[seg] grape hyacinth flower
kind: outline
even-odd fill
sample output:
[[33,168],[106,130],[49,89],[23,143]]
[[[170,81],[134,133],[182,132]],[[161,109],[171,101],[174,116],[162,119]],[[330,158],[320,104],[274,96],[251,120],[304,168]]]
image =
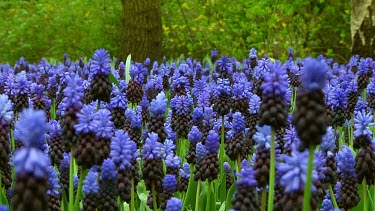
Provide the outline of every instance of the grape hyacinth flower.
[[323,138],[322,142],[320,146],[320,150],[323,154],[326,160],[326,162],[322,165],[328,169],[325,173],[325,175],[324,182],[330,185],[335,184],[336,184],[338,178],[337,171],[337,167],[335,159],[335,152],[337,147],[335,141],[334,129],[332,127],[328,127],[326,135],[323,136]]
[[58,211],[61,209],[60,204],[60,195],[61,187],[59,183],[59,174],[53,166],[49,166],[48,169],[49,176],[48,183],[48,188],[47,192],[48,198],[49,205],[48,203],[49,209],[49,210],[54,211]]
[[346,114],[345,112],[347,108],[347,103],[348,99],[347,95],[348,95],[347,91],[339,87],[335,88],[334,87],[332,99],[333,119],[332,122],[332,126],[337,127],[339,127],[343,125],[346,119]]
[[195,164],[196,154],[196,144],[201,141],[202,141],[202,134],[200,131],[197,126],[193,126],[190,131],[188,135],[188,139],[190,143],[188,151],[186,157],[187,162],[190,164]]
[[231,88],[229,79],[225,78],[226,79],[220,78],[217,81],[216,87],[214,90],[213,108],[215,112],[217,112],[218,115],[223,117],[225,115],[229,113],[232,106],[232,97],[231,99],[232,92],[232,88]]
[[48,129],[46,117],[43,111],[37,111],[30,109],[21,111],[19,120],[15,126],[14,136],[23,143],[24,147],[14,152],[13,162],[15,169],[15,185],[13,189],[12,199],[13,209],[18,210],[30,209],[33,210],[48,210],[48,199],[47,194],[49,173],[48,169],[50,165],[50,158],[42,151],[37,147],[40,145],[40,141]]
[[271,127],[266,125],[267,126],[261,126],[263,127],[257,126],[257,128],[258,132],[253,135],[252,139],[258,144],[256,148],[257,152],[256,150],[254,165],[253,167],[256,173],[255,174],[255,178],[257,181],[258,186],[261,187],[265,188],[268,184],[269,180],[270,168],[270,158],[271,136]]
[[158,94],[158,96],[151,103],[149,109],[149,111],[151,115],[151,121],[147,124],[147,128],[149,132],[152,132],[157,133],[158,137],[158,141],[162,143],[165,141],[167,135],[165,130],[164,128],[166,109],[167,111],[167,104],[168,100],[165,96],[164,92],[162,92]]
[[144,81],[143,80],[144,76],[142,75],[141,68],[142,70],[141,64],[139,65],[135,64],[131,64],[130,70],[130,74],[131,78],[128,85],[126,89],[126,94],[127,98],[133,105],[136,104],[140,103],[141,100],[144,93],[141,85],[142,85]]
[[50,127],[49,134],[49,155],[51,159],[53,165],[59,166],[61,161],[63,158],[63,150],[62,137],[61,133],[62,131],[61,127],[60,122],[59,122],[55,120],[51,120],[49,123]]
[[74,127],[76,132],[78,136],[77,139],[77,143],[73,153],[74,158],[76,158],[77,165],[82,166],[82,170],[91,168],[93,165],[97,164],[98,155],[97,150],[95,146],[97,141],[96,131],[99,126],[99,122],[96,118],[95,107],[89,105],[85,105],[82,109],[81,112],[77,114],[78,119],[78,123]]
[[125,95],[123,92],[123,86],[119,89],[117,86],[113,85],[112,93],[112,97],[108,105],[108,107],[111,112],[111,120],[114,124],[117,130],[123,127],[125,123],[125,118],[124,113],[127,108],[127,100]]
[[354,166],[355,166],[355,159],[350,148],[346,146],[342,146],[341,150],[337,153],[336,158],[337,167],[339,172],[341,176],[341,180],[340,199],[338,205],[340,209],[351,209],[356,206],[360,200],[360,196],[358,192],[356,174]]
[[224,165],[224,169],[226,176],[226,190],[228,191],[232,185],[232,179],[231,168],[229,164],[230,163],[224,162],[223,165]]
[[111,71],[111,67],[110,66],[111,61],[109,58],[110,56],[107,50],[103,49],[98,49],[100,50],[96,50],[93,56],[90,67],[90,72],[92,76],[92,79],[90,83],[90,96],[91,100],[95,101],[97,100],[106,102],[110,102],[110,95],[112,91],[112,84],[109,78],[109,75]]
[[191,119],[192,108],[193,102],[192,98],[186,95],[175,95],[171,100],[172,119],[171,124],[172,128],[176,133],[178,137],[178,139],[182,139],[187,138],[188,133],[190,130],[190,126],[189,122]]
[[225,148],[226,153],[231,160],[233,161],[237,161],[239,165],[242,160],[247,157],[251,150],[251,146],[245,139],[245,123],[244,118],[240,112],[236,112],[233,116],[231,133],[231,137],[230,138],[227,142]]
[[9,156],[11,152],[10,133],[11,121],[12,123],[13,117],[12,104],[7,95],[0,94],[0,150],[0,171],[2,175],[3,175],[6,169],[9,168]]
[[179,183],[178,191],[181,192],[186,192],[188,187],[190,176],[190,168],[188,163],[184,163],[179,171],[180,179],[178,185]]
[[97,181],[98,173],[94,169],[90,169],[89,173],[88,173],[83,182],[83,186],[82,191],[84,193],[83,204],[83,209],[89,211],[95,211],[97,207],[96,203],[98,199],[99,189],[99,185]]
[[256,193],[257,182],[255,178],[255,171],[249,167],[244,166],[241,170],[241,171],[237,173],[237,175],[240,179],[235,182],[237,188],[232,200],[232,209],[235,210],[260,210],[258,202],[254,196]]
[[97,203],[97,209],[100,210],[118,210],[117,198],[118,194],[117,187],[117,175],[116,166],[112,159],[108,158],[103,162],[101,169],[100,182],[101,180],[100,186],[99,195]]
[[356,72],[357,78],[358,88],[358,92],[360,93],[368,86],[370,78],[372,75],[372,64],[373,62],[371,58],[361,58],[358,64],[358,71]]
[[146,188],[152,192],[154,202],[153,206],[158,206],[155,201],[158,201],[156,197],[158,194],[162,192],[162,182],[164,175],[163,169],[163,165],[160,152],[163,145],[158,141],[158,134],[153,132],[149,133],[142,150],[143,166],[142,172],[143,176],[146,186]]
[[261,103],[261,100],[259,96],[255,94],[251,93],[249,93],[248,96],[249,109],[249,113],[250,113],[248,118],[245,117],[245,122],[246,128],[249,128],[249,136],[252,137],[256,132],[256,125],[258,124],[259,118],[259,111]]
[[171,174],[168,174],[164,177],[163,182],[163,186],[162,199],[161,208],[164,209],[166,208],[167,201],[173,197],[174,193],[177,189],[177,180],[176,176]]
[[22,71],[23,72],[18,73],[15,78],[15,92],[16,94],[14,104],[14,111],[17,113],[22,111],[22,109],[30,107],[29,106],[29,98],[30,90],[29,88],[32,82],[28,81],[26,72]]
[[109,157],[110,149],[111,138],[113,137],[115,127],[113,122],[111,120],[111,112],[106,109],[101,109],[96,112],[96,116],[95,118],[98,122],[98,126],[96,130],[96,134],[97,140],[95,144],[95,148],[97,152],[97,155],[96,164],[99,165],[107,158]]

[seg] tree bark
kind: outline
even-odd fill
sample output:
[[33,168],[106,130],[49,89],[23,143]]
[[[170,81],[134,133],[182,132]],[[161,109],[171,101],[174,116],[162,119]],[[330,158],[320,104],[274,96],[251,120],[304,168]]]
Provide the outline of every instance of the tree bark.
[[360,55],[362,57],[374,57],[375,53],[375,0],[351,0],[351,26],[352,48],[352,53]]
[[123,13],[122,28],[122,34],[117,63],[121,61],[125,61],[127,56],[131,53],[133,61],[142,62],[147,58],[154,60],[160,60],[162,56],[162,40],[163,38],[161,12],[161,0],[122,0]]

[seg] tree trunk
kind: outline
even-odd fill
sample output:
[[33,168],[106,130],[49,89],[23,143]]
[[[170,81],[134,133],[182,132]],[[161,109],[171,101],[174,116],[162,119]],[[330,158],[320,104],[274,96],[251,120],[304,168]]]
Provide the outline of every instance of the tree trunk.
[[122,0],[123,13],[121,42],[119,46],[118,63],[121,61],[125,61],[127,56],[131,53],[133,61],[142,62],[147,58],[153,60],[157,60],[161,59],[162,41],[163,37],[162,30],[161,7],[161,0]]
[[352,53],[360,55],[362,57],[374,57],[375,53],[375,0],[351,0],[351,26],[352,48]]

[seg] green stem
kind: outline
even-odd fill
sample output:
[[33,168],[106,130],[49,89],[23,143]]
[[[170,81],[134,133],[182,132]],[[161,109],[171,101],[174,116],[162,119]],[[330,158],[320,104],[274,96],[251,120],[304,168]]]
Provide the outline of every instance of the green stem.
[[157,209],[157,194],[155,190],[155,186],[153,182],[152,187],[152,192],[153,206],[153,210],[156,211]]
[[62,188],[62,202],[61,202],[63,209],[62,207],[62,211],[63,211],[67,210],[68,206],[67,198],[66,195],[65,188]]
[[[1,169],[0,172],[0,192],[1,190],[0,194],[2,194],[3,189],[2,184],[2,178]],[[0,204],[3,204],[1,195],[0,198]]]
[[367,200],[367,184],[366,177],[364,177],[363,182],[363,200],[364,206],[363,206],[365,211],[366,211],[368,210],[367,205],[368,207]]
[[274,128],[272,128],[271,135],[271,144],[270,163],[270,168],[269,183],[268,202],[268,210],[273,210],[273,202],[274,192],[275,174],[275,132]]
[[77,193],[74,206],[75,210],[79,210],[78,207],[79,209],[79,205],[80,199],[81,199],[83,195],[82,190],[83,185],[83,181],[86,176],[88,172],[88,170],[82,170],[81,168],[81,172],[80,176],[79,181],[77,192]]
[[262,193],[261,206],[261,211],[266,211],[266,206],[267,194],[266,187],[263,187]]
[[198,179],[197,190],[196,195],[195,210],[195,211],[199,211],[199,205],[200,193],[201,179]]
[[73,155],[74,149],[73,147],[71,148],[70,163],[69,181],[69,210],[72,211],[73,211],[74,205],[74,181],[73,177],[74,165],[74,159]]
[[[241,160],[240,155],[239,153],[237,159],[236,172],[239,173],[240,173],[241,169],[240,167],[241,163]],[[239,180],[239,175],[238,178]]]
[[135,194],[134,189],[134,178],[132,178],[131,181],[131,200],[130,207],[130,211],[134,211],[135,209],[134,210],[135,205],[135,201],[134,194]]
[[120,209],[123,211],[125,211],[124,201],[121,199],[121,197],[119,197],[120,199]]
[[333,203],[335,209],[338,209],[338,206],[333,192],[332,185],[331,184],[327,184],[329,185],[329,189],[331,198],[331,200]]
[[211,206],[210,205],[211,201],[210,203],[211,191],[211,182],[207,180],[207,196],[206,211],[208,207],[208,210]]
[[224,159],[225,139],[225,131],[224,120],[224,116],[222,116],[221,132],[221,136],[220,153],[219,159],[220,161],[220,174],[223,174],[224,171],[223,167]]
[[312,182],[312,175],[313,165],[314,149],[314,145],[310,145],[309,148],[309,156],[307,174],[307,178],[304,190],[303,210],[304,211],[309,211],[310,209],[311,190]]
[[51,109],[52,110],[51,113],[51,117],[54,121],[56,118],[56,101],[57,100],[53,99]]

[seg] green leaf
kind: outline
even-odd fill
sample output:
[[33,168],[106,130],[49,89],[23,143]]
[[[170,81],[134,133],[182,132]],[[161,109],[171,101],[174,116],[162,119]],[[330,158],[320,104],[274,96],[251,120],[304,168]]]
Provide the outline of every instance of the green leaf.
[[230,202],[232,202],[232,198],[235,190],[236,188],[234,183],[229,190],[227,195],[226,204],[226,209],[228,209],[232,207],[232,203]]
[[120,85],[118,81],[112,73],[110,73],[109,76],[110,81],[115,84],[119,89],[120,87]]
[[128,83],[130,79],[130,75],[131,59],[131,55],[130,53],[127,57],[125,65],[125,73],[126,71],[125,77],[126,77],[125,79],[127,83]]
[[194,169],[193,165],[190,165],[191,172],[189,181],[188,188],[186,195],[185,200],[183,204],[184,208],[189,207],[195,208],[195,203],[197,187],[197,183],[195,180],[194,182],[193,167]]
[[225,202],[223,202],[220,207],[219,210],[220,211],[225,211],[226,209]]
[[226,192],[226,174],[223,174],[219,177],[221,178],[220,182],[221,180],[219,187],[219,198],[220,202],[225,202],[227,193]]
[[206,205],[206,210],[209,211],[216,210],[216,207],[215,194],[213,190],[214,189],[211,189],[209,197],[210,197],[210,204]]
[[87,58],[91,58],[91,56],[88,52],[77,45],[75,45],[76,48],[85,54]]
[[8,206],[9,204],[7,198],[5,194],[5,191],[1,191],[1,196],[0,194],[1,200],[3,204]]
[[206,205],[207,201],[207,189],[205,190],[203,190],[200,195],[199,204],[199,209],[200,211],[207,210],[211,210],[206,206],[207,204]]

